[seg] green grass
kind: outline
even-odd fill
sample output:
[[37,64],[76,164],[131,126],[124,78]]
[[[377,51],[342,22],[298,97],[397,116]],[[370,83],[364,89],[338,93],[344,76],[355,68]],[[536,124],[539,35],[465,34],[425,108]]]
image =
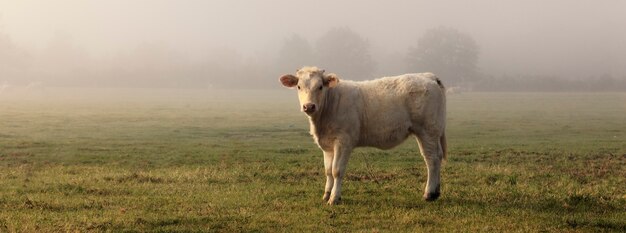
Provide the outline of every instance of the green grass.
[[324,182],[322,154],[309,137],[306,117],[298,111],[296,95],[288,91],[236,91],[225,93],[129,90],[114,93],[115,99],[101,98],[106,93],[72,94],[77,90],[65,90],[58,94],[19,98],[0,95],[0,232],[87,232],[91,231],[134,232],[154,231],[207,232],[423,232],[436,231],[491,232],[513,231],[528,232],[625,232],[626,226],[626,93],[465,93],[448,97],[448,130],[449,156],[442,173],[442,196],[437,202],[426,202],[421,199],[426,178],[425,166],[413,139],[392,150],[356,149],[348,166],[341,206],[328,206],[321,200]]

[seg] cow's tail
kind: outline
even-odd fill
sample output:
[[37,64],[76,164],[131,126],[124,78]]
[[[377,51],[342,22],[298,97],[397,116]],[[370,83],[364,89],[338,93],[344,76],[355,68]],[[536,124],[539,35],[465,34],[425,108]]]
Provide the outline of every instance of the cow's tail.
[[435,79],[437,84],[438,84],[442,92],[443,102],[443,112],[444,118],[443,116],[444,125],[442,134],[440,137],[440,144],[443,153],[442,158],[445,162],[447,159],[447,140],[445,134],[445,123],[446,119],[445,115],[446,107],[446,91],[444,86],[440,79],[436,77]]
[[[444,89],[445,90],[444,84],[443,86],[443,84],[440,79],[436,77],[435,80],[436,82],[443,91]],[[444,95],[445,93],[445,91],[444,91]]]
[[447,140],[445,135],[445,131],[443,132],[440,138],[440,144],[442,149],[443,155],[443,160],[446,161],[447,161]]

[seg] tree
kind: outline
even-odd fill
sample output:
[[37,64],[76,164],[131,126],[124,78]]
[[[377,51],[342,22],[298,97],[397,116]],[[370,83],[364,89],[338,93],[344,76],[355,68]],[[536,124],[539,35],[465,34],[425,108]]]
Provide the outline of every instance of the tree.
[[475,80],[477,75],[477,63],[479,51],[478,46],[472,37],[456,30],[452,28],[442,27],[438,27],[427,31],[418,41],[417,47],[409,50],[407,57],[408,69],[412,72],[418,71],[423,72],[432,72],[444,78],[446,82],[455,85],[462,84],[466,84]]
[[306,39],[298,35],[295,34],[289,38],[285,39],[283,44],[279,51],[278,57],[276,61],[276,67],[278,70],[278,72],[293,72],[294,70],[306,65],[309,66],[314,64],[316,59],[315,58],[312,47]]
[[224,47],[212,49],[209,53],[206,60],[206,72],[209,84],[210,87],[227,88],[245,88],[245,83],[247,79],[243,70],[244,64],[245,63],[243,55],[239,53],[236,49]]
[[75,44],[72,35],[64,31],[56,31],[48,42],[46,47],[37,54],[37,58],[34,65],[34,69],[37,73],[36,81],[41,81],[49,85],[76,86],[80,86],[93,81],[89,71],[96,65],[91,59],[86,50],[80,47]]
[[0,83],[8,82],[13,83],[22,81],[21,78],[23,76],[27,73],[28,69],[28,61],[27,63],[28,54],[24,51],[15,45],[9,35],[5,34],[0,31]]
[[372,58],[370,52],[370,46],[367,41],[349,28],[335,28],[330,30],[318,40],[316,46],[317,51],[318,66],[323,69],[336,73],[341,77],[345,77],[349,79],[370,79],[375,68],[375,63]]

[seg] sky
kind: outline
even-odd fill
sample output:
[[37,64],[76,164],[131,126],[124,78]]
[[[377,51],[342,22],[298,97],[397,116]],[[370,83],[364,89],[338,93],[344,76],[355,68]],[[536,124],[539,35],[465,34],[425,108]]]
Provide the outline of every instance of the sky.
[[300,35],[313,42],[332,27],[348,27],[367,38],[377,54],[396,54],[416,46],[417,40],[428,29],[441,26],[451,27],[468,34],[476,40],[481,49],[479,65],[484,71],[496,75],[530,74],[572,76],[608,73],[619,76],[626,76],[626,1],[617,0],[589,1],[566,0],[536,1],[489,0],[427,1],[393,0],[389,1],[326,0],[310,1],[284,0],[110,0],[63,0],[47,1],[25,0],[0,0],[0,32],[8,34],[14,43],[24,48],[43,49],[56,37],[62,35],[94,57],[105,56],[143,44],[158,44],[192,56],[200,56],[211,49],[227,47],[238,51],[247,56],[266,54],[279,48],[284,39],[294,34]]

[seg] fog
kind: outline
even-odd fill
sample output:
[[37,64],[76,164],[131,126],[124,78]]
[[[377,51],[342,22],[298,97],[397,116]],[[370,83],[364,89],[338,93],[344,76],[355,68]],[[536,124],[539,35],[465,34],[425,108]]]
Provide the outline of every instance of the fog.
[[565,0],[543,1],[492,1],[486,0],[464,1],[346,1],[232,0],[187,1],[141,0],[60,0],[56,1],[0,0],[0,92],[11,87],[43,86],[48,87],[126,87],[157,88],[281,88],[276,79],[283,73],[289,73],[304,65],[316,65],[347,79],[360,80],[409,72],[436,72],[447,84],[469,90],[540,91],[626,91],[626,1],[575,1]]

